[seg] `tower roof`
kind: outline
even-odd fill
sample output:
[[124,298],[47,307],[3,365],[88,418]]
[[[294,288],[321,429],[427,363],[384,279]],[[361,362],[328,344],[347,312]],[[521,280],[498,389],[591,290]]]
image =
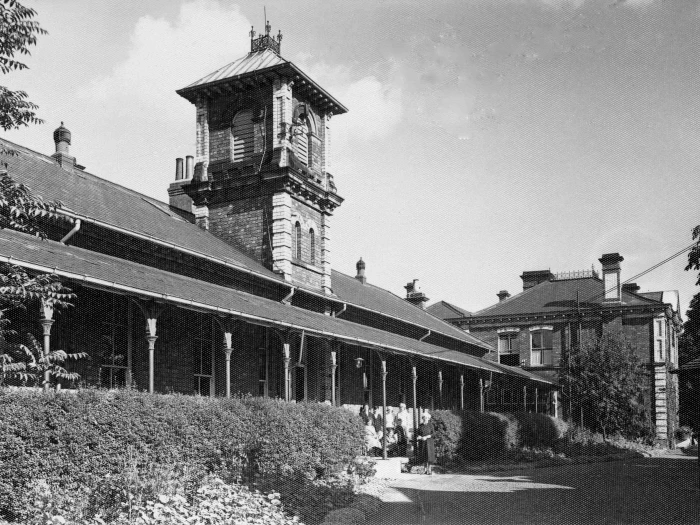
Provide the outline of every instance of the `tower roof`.
[[184,88],[177,90],[178,94],[194,103],[197,96],[203,94],[207,96],[243,90],[250,86],[250,80],[272,83],[282,75],[295,82],[294,92],[306,92],[310,99],[315,100],[320,110],[330,113],[337,114],[347,113],[347,108],[291,62],[286,60],[268,47],[263,47],[261,50],[249,53],[235,61],[209,74]]

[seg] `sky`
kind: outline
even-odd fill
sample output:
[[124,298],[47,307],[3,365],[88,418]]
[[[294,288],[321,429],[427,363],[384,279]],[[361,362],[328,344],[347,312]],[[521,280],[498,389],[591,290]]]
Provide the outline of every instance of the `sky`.
[[[349,113],[332,117],[332,172],[344,204],[335,212],[332,228],[332,266],[353,276],[357,259],[365,259],[367,281],[403,296],[405,283],[417,278],[430,301],[445,300],[474,312],[496,303],[498,291],[522,292],[522,271],[548,269],[559,272],[599,268],[602,253],[618,252],[623,256],[622,279],[626,280],[692,244],[692,228],[700,223],[697,205],[700,158],[700,8],[695,0],[384,0],[271,0],[237,3],[231,0],[146,0],[123,2],[95,0],[25,0],[49,34],[41,37],[26,62],[31,69],[0,77],[3,86],[27,91],[45,124],[5,133],[3,137],[46,154],[54,153],[52,132],[63,120],[72,133],[71,152],[89,172],[164,201],[174,176],[175,158],[195,154],[195,107],[174,92],[248,53],[250,25],[262,32],[265,8],[274,33],[283,31],[282,53],[349,109]],[[683,314],[696,289],[697,273],[683,271],[688,258],[684,254],[637,280],[642,291],[679,290]]]

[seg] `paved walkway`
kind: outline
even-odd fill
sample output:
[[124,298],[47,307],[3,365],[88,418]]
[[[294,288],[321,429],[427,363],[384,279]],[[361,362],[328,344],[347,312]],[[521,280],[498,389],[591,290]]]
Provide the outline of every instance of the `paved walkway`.
[[461,475],[451,474],[428,476],[405,474],[399,480],[392,480],[382,495],[383,506],[373,523],[388,525],[437,524],[443,525],[486,524],[655,524],[660,525],[683,524],[700,524],[700,491],[698,487],[697,462],[679,455],[665,457],[492,473],[477,475]]

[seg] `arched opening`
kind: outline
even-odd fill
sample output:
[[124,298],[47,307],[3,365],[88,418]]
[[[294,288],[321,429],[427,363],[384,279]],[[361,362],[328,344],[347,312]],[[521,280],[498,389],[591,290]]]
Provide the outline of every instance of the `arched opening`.
[[315,233],[313,228],[312,227],[309,231],[310,243],[310,253],[309,262],[312,264],[316,264],[316,240]]
[[254,129],[251,110],[244,110],[238,112],[234,118],[231,126],[230,149],[232,162],[238,162],[251,157],[254,147]]
[[293,257],[300,259],[302,258],[301,226],[299,222],[297,221],[294,228],[293,243],[292,252],[293,250]]

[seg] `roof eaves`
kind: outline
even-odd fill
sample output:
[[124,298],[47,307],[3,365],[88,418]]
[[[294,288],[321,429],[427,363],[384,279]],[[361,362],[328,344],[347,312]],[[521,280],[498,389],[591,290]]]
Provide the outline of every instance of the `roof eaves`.
[[[349,112],[347,107],[340,102],[306,74],[292,62],[282,59],[284,63],[276,64],[264,68],[255,70],[205,83],[199,84],[196,82],[184,88],[175,91],[176,93],[188,100],[193,101],[192,95],[197,92],[210,88],[221,86],[239,80],[259,75],[263,75],[274,72],[289,67],[294,74],[299,76],[314,86],[316,90],[334,106],[336,115]],[[219,69],[221,70],[229,66],[230,64]]]

